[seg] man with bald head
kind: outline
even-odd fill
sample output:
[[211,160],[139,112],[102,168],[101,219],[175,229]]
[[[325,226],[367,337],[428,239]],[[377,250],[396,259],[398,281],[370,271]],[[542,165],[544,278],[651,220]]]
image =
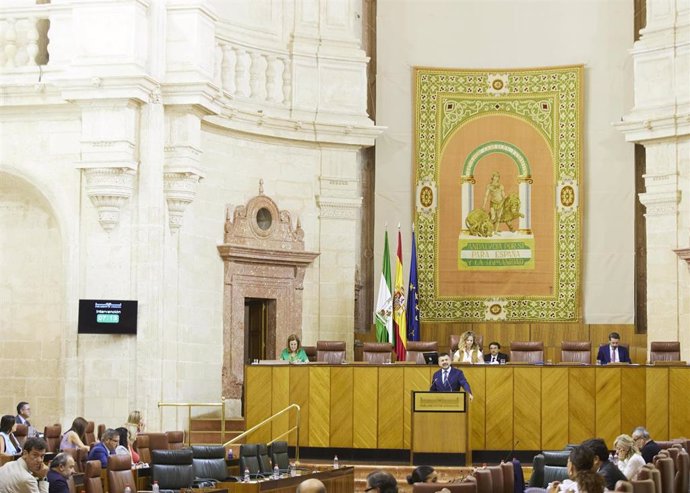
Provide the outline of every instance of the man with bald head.
[[319,480],[314,478],[310,478],[300,483],[297,488],[296,493],[326,493],[326,489],[324,484]]

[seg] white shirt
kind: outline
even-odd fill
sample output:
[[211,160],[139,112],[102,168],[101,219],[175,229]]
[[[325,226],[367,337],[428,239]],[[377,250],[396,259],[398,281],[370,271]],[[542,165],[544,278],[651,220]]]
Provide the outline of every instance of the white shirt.
[[617,466],[623,473],[629,481],[636,480],[638,474],[641,469],[645,464],[645,459],[638,453],[636,453],[623,460],[619,460]]
[[[453,356],[453,361],[458,362],[473,363],[472,358],[472,351],[468,351],[465,349],[458,349]],[[477,350],[477,356],[478,360],[475,364],[484,364],[483,353],[479,350]]]

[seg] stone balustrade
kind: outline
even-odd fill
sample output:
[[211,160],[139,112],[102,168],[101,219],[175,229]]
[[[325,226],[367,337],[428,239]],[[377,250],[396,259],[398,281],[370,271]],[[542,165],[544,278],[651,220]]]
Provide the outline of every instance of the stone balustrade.
[[40,6],[23,9],[6,9],[0,12],[0,67],[7,69],[12,69],[24,67],[33,67],[37,65],[44,65],[48,63],[47,49],[48,10]]

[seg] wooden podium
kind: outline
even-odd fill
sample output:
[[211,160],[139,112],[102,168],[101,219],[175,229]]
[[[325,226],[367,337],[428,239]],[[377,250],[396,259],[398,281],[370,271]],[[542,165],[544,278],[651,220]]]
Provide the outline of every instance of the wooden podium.
[[467,395],[464,391],[456,392],[446,392],[412,391],[410,464],[413,464],[414,453],[465,453],[465,465],[472,465],[472,460],[470,441],[470,419]]

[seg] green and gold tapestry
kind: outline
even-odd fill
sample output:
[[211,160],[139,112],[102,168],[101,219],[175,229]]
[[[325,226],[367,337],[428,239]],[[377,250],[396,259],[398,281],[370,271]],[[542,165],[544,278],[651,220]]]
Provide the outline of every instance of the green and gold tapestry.
[[575,321],[580,319],[581,247],[582,234],[580,198],[582,189],[583,66],[514,70],[480,70],[415,68],[415,148],[416,226],[418,246],[419,307],[422,320],[433,321]]

